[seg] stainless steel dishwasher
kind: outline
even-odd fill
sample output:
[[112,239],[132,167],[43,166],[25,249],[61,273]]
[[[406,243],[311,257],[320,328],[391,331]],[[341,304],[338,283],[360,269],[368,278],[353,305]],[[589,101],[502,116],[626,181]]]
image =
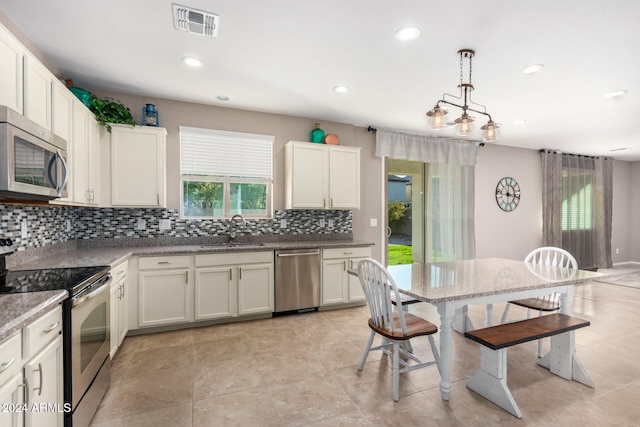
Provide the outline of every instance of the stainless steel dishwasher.
[[294,311],[299,312],[313,310],[319,306],[320,302],[320,249],[297,249],[293,250],[275,250],[275,313]]

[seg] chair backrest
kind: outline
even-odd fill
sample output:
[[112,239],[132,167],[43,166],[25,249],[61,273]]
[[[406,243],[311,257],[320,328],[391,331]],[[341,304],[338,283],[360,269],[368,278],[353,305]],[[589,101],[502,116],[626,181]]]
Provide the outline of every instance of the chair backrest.
[[[358,276],[366,297],[367,303],[370,309],[372,321],[379,327],[393,331],[395,329],[393,320],[394,314],[391,295],[394,295],[396,301],[400,301],[400,294],[396,284],[384,266],[374,259],[368,258],[360,261],[357,266]],[[403,310],[396,311],[400,321],[401,333],[406,334],[406,325]]]
[[555,247],[541,247],[534,250],[527,255],[524,261],[527,263],[556,267],[562,267],[574,270],[578,270],[578,265],[576,259],[567,251],[563,249]]

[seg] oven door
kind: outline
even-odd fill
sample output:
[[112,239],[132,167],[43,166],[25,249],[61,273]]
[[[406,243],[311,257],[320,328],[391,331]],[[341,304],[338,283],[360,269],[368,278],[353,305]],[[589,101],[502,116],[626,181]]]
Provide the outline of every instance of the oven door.
[[68,170],[66,160],[66,150],[57,147],[18,128],[8,123],[0,123],[0,150],[4,158],[0,163],[0,193],[10,196],[23,197],[27,195],[33,195],[48,199],[68,196],[67,185]]
[[110,346],[110,297],[109,289],[111,281],[111,277],[103,282],[100,286],[84,295],[71,298],[71,335],[70,339],[71,361],[71,398],[72,408],[75,409],[78,403],[94,379],[109,354]]

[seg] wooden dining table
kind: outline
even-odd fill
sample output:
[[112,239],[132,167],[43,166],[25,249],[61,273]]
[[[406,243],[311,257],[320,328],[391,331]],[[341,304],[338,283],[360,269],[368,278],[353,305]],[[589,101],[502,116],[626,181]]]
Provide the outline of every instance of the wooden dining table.
[[555,292],[560,292],[560,313],[569,315],[570,303],[576,284],[604,277],[601,273],[550,266],[529,264],[522,261],[498,258],[487,258],[461,261],[426,263],[416,263],[403,265],[389,266],[388,270],[396,283],[400,292],[435,306],[440,316],[440,390],[442,400],[449,400],[451,391],[452,331],[463,332],[474,328],[467,315],[467,305],[484,305],[528,298],[540,297]]

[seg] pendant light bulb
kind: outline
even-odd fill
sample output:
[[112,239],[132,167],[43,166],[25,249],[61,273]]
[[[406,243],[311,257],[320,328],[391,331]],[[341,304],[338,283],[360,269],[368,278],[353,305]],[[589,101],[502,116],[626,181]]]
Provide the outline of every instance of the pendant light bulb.
[[432,110],[426,113],[431,119],[431,130],[441,130],[446,128],[446,121],[445,117],[448,111],[445,109],[437,106]]
[[471,134],[472,128],[472,123],[474,119],[468,116],[465,112],[461,117],[455,120],[458,125],[457,135],[462,136],[467,136]]
[[490,120],[487,124],[481,127],[483,131],[483,142],[496,142],[499,138],[499,134],[498,130],[500,125]]

